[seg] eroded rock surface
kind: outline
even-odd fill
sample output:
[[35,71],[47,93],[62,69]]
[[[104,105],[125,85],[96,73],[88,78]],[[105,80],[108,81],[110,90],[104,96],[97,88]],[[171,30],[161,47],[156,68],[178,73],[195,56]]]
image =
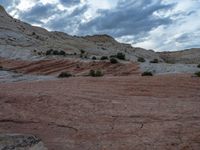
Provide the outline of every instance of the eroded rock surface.
[[47,150],[44,145],[42,141],[38,137],[31,135],[15,134],[0,134],[0,150]]

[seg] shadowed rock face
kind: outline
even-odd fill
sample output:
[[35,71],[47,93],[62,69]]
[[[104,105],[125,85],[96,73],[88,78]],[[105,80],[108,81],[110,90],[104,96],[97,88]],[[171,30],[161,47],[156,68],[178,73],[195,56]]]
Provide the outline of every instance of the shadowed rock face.
[[47,147],[46,149],[40,139],[34,136],[30,135],[13,134],[0,134],[0,149],[3,150],[47,150]]

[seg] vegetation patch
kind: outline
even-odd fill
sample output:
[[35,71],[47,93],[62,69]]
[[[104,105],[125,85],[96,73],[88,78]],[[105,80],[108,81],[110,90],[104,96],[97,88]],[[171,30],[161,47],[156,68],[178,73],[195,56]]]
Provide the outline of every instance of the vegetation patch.
[[153,76],[153,73],[148,71],[146,71],[142,73],[142,76]]
[[101,60],[108,60],[108,57],[107,56],[103,56],[102,55]]
[[72,76],[72,74],[68,72],[61,72],[58,76],[58,78],[67,78]]
[[142,57],[138,57],[137,61],[140,62],[145,62],[145,59]]
[[160,61],[157,59],[153,59],[155,60],[150,61],[150,63],[158,63]]
[[125,60],[126,58],[125,54],[120,52],[115,55],[111,55],[110,58],[116,58],[121,60]]
[[49,55],[57,55],[66,56],[66,52],[61,50],[62,51],[56,51],[58,50],[49,49],[51,50],[47,50],[46,53],[47,57]]
[[94,55],[92,58],[92,60],[96,60],[97,59]]
[[93,70],[90,70],[89,75],[89,76],[96,77],[100,77],[104,75],[101,70],[95,70],[97,71]]
[[116,58],[123,60],[127,59],[125,58],[125,54],[120,52],[121,53],[117,53]]
[[0,70],[3,70],[3,66],[0,66]]
[[110,58],[110,63],[114,64],[118,63],[118,60],[114,58]]
[[200,77],[200,71],[198,72],[197,73],[196,71],[195,76]]

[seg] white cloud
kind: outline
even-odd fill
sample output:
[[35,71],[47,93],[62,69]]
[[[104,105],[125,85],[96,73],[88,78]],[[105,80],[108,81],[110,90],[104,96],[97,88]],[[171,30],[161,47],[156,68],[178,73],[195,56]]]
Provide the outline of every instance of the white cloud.
[[[10,2],[3,0],[5,1],[0,1],[5,4],[10,14],[16,18],[22,19],[25,14],[29,16],[24,21],[53,30],[57,30],[67,32],[70,34],[82,34],[83,31],[87,31],[87,34],[93,34],[92,27],[98,26],[99,27],[96,34],[106,33],[115,36],[119,41],[131,43],[133,46],[146,48],[147,49],[154,49],[159,51],[166,50],[175,50],[193,47],[200,47],[200,8],[200,0],[151,0],[147,1],[143,0],[138,1],[136,0],[81,0],[71,1],[71,5],[67,5],[67,1],[62,1],[63,3],[59,0],[11,0]],[[36,12],[35,17],[31,18],[33,14],[29,11],[40,3],[44,5],[52,5],[52,7],[46,8],[48,11],[53,8],[56,11],[51,11],[42,17],[38,17]],[[161,20],[170,19],[172,22],[166,21],[156,23],[155,21],[147,24],[149,17],[155,17],[155,19]],[[144,15],[145,11],[138,11],[150,7],[152,7],[153,15],[148,15],[145,19]],[[176,3],[176,5],[167,9],[153,9],[162,6],[159,4],[172,4]],[[89,21],[92,23],[88,30],[84,30],[79,29],[79,26],[85,23],[87,27]],[[102,8],[106,14],[112,14],[108,17],[101,18],[102,12]],[[137,5],[142,8],[133,7],[131,5]],[[95,19],[100,17],[100,20],[96,23]]]

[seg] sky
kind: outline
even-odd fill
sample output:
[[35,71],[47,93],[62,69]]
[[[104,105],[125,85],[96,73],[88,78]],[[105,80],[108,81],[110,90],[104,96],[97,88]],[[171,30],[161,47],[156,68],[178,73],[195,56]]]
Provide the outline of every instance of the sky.
[[147,49],[152,49],[156,51],[169,51],[180,50],[190,48],[200,48],[200,0],[0,0],[0,4],[4,6],[8,13],[12,16],[28,23],[45,28],[51,31],[61,31],[73,35],[77,35],[81,36],[99,34],[107,34],[112,36],[119,41],[132,44],[133,47],[141,47]]

